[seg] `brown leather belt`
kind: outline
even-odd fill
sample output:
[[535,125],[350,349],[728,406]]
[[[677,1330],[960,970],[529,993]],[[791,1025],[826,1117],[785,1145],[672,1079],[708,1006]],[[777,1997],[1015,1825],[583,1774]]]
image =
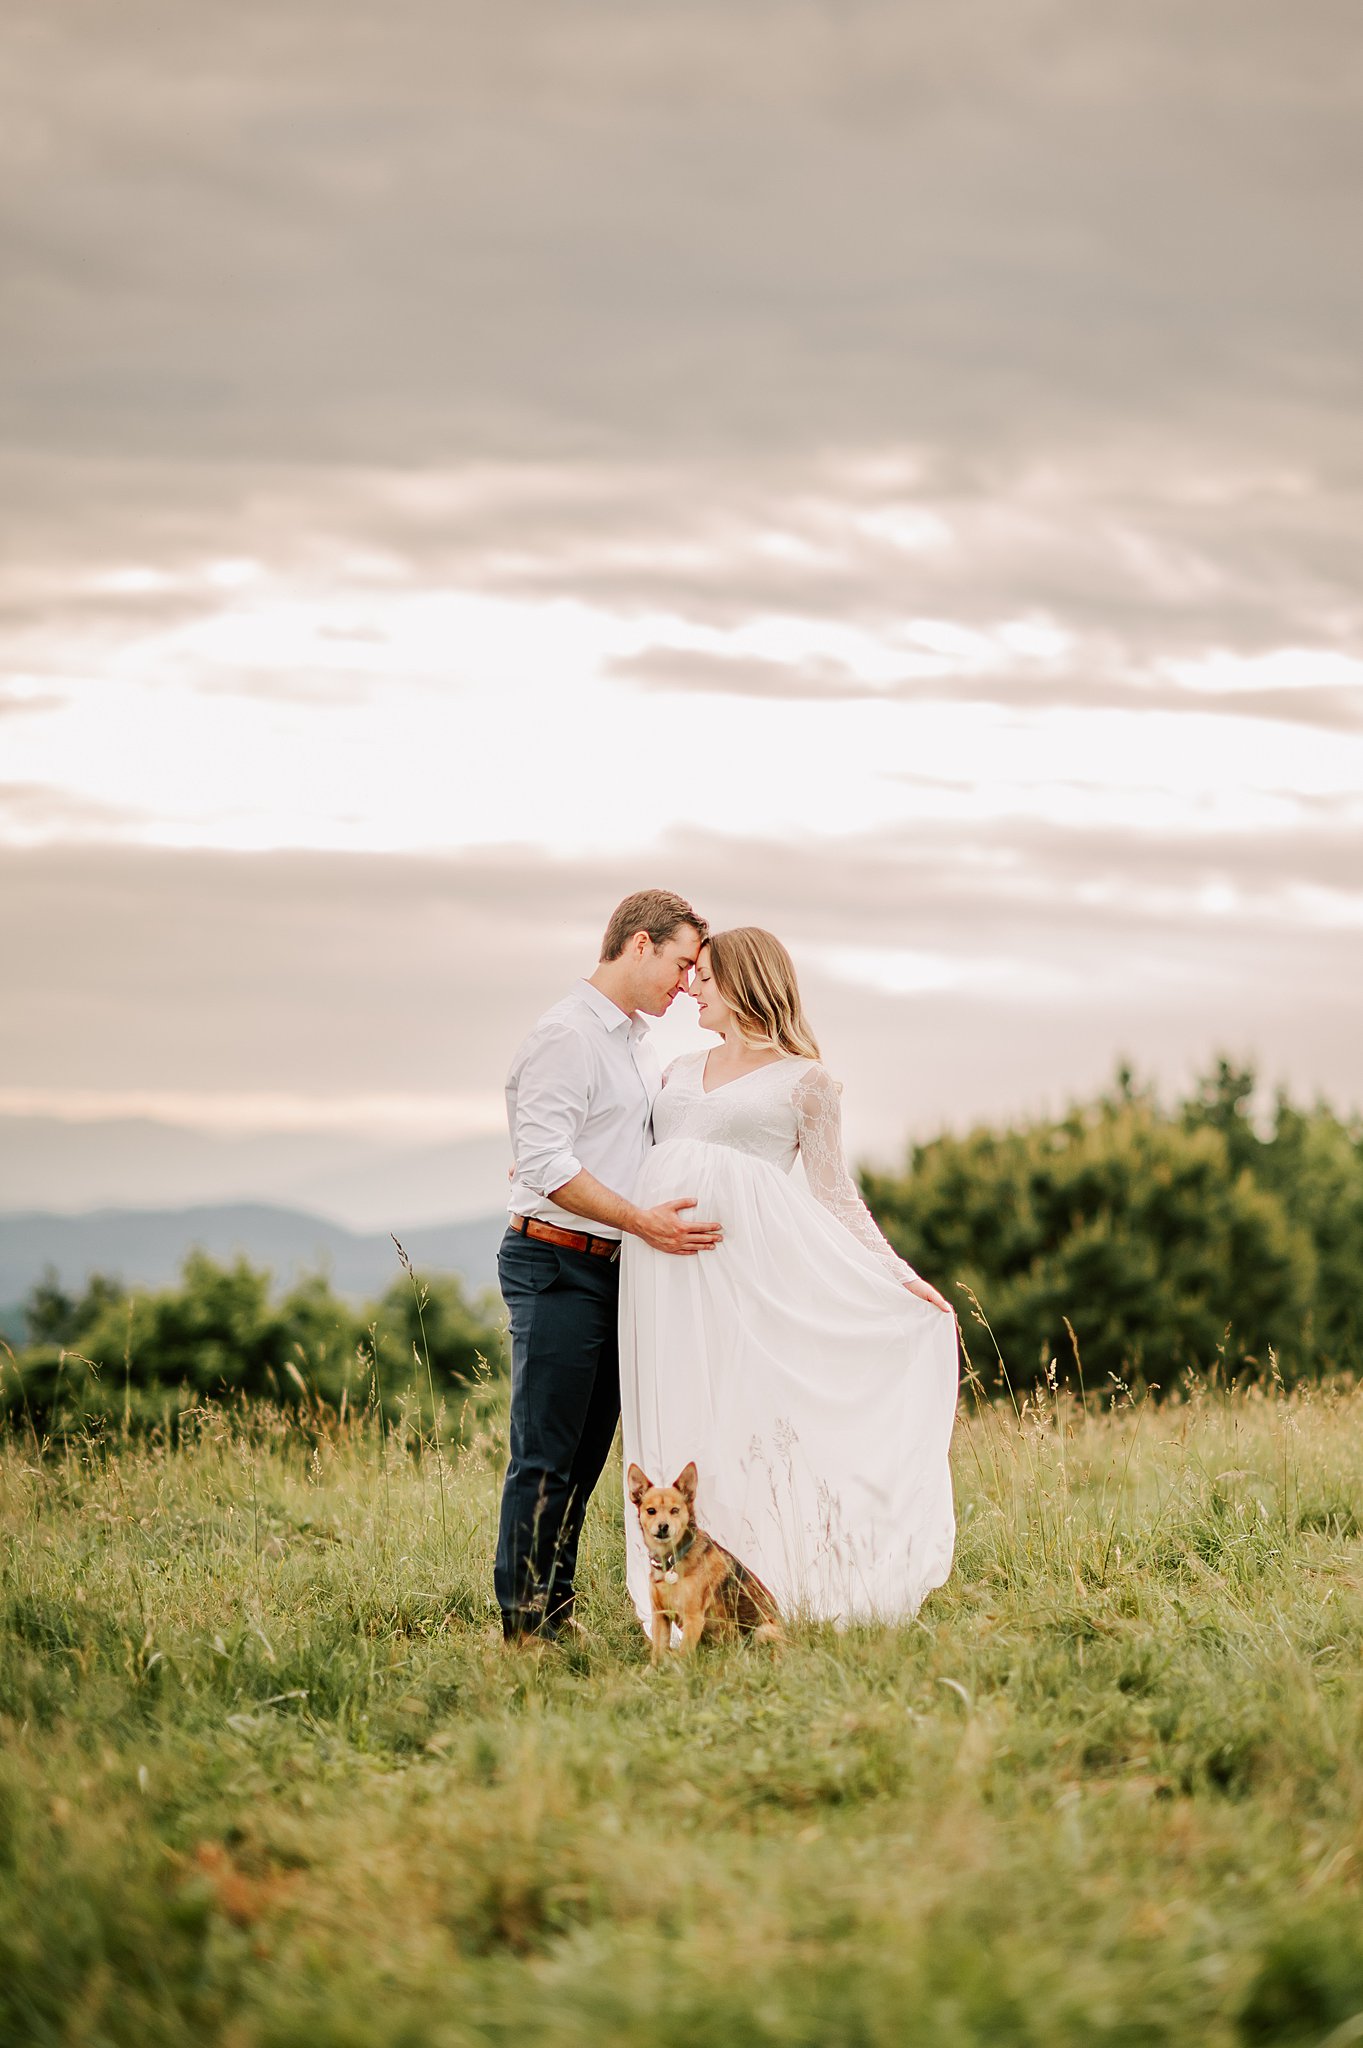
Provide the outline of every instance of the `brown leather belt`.
[[545,1222],[512,1214],[510,1218],[510,1227],[521,1235],[562,1248],[566,1248],[615,1261],[620,1257],[621,1245],[619,1240],[599,1238],[586,1233],[573,1232]]

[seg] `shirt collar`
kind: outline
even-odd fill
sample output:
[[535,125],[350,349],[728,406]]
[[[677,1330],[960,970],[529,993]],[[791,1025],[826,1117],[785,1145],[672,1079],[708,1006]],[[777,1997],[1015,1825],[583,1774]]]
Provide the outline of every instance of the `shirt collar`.
[[608,1030],[613,1031],[621,1027],[629,1027],[632,1035],[636,1029],[642,1028],[637,1017],[630,1017],[588,980],[584,978],[578,982],[578,993],[581,998]]

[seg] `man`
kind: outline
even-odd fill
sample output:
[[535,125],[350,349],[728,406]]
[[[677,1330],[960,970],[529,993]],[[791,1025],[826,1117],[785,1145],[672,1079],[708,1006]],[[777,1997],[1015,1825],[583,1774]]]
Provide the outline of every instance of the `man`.
[[557,1635],[573,1624],[577,1550],[586,1504],[609,1454],[620,1406],[617,1331],[620,1250],[623,1233],[633,1233],[661,1252],[691,1257],[720,1242],[719,1226],[682,1217],[695,1203],[679,1199],[642,1211],[629,1198],[652,1140],[651,1114],[661,1075],[641,1017],[662,1015],[689,982],[707,927],[687,902],[669,892],[648,889],[626,898],[609,920],[597,969],[541,1018],[514,1056],[506,1090],[514,1162],[509,1227],[499,1253],[499,1281],[509,1311],[512,1355],[510,1454],[501,1507],[494,1584],[507,1640]]

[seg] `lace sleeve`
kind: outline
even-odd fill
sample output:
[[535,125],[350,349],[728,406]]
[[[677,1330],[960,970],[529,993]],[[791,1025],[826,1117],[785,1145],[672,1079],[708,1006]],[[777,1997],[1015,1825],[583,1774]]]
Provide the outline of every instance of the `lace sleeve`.
[[797,1121],[799,1147],[811,1193],[864,1245],[870,1250],[899,1283],[919,1277],[911,1266],[894,1252],[866,1207],[847,1168],[843,1147],[841,1114],[837,1084],[823,1067],[814,1063],[796,1082],[793,1098]]

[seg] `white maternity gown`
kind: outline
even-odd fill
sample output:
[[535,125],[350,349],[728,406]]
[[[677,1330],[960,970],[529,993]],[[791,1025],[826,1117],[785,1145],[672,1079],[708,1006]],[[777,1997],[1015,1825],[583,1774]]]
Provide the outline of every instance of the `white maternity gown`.
[[[784,1614],[842,1621],[908,1618],[949,1573],[956,1532],[948,1457],[958,1386],[955,1318],[904,1291],[912,1272],[880,1234],[845,1166],[837,1084],[816,1060],[783,1058],[706,1092],[703,1051],[673,1062],[654,1110],[655,1143],[633,1197],[642,1206],[694,1196],[693,1219],[721,1222],[723,1244],[692,1257],[661,1254],[629,1236],[623,1250],[620,1338],[624,1457],[660,1483],[670,1483],[691,1459],[698,1467],[697,1521],[765,1580]],[[628,1583],[640,1620],[649,1625],[649,1571],[635,1511],[626,1500]],[[805,1181],[790,1176],[798,1152]]]

